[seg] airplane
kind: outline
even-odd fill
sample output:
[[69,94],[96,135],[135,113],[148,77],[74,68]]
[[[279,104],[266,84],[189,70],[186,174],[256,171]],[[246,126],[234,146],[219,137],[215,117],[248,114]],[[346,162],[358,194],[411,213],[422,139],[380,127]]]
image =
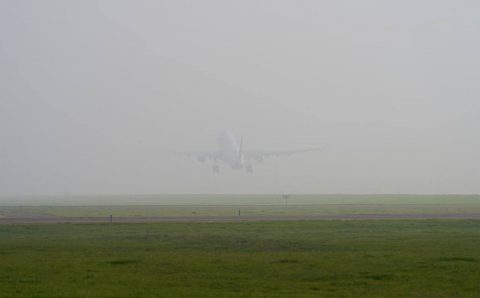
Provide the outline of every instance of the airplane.
[[219,134],[218,141],[219,147],[217,150],[205,151],[170,151],[176,154],[195,158],[200,162],[204,163],[207,159],[213,161],[212,169],[214,173],[219,173],[220,169],[218,162],[223,162],[235,170],[244,170],[248,173],[253,173],[253,167],[252,162],[256,162],[260,163],[264,161],[264,159],[270,156],[279,156],[284,155],[289,156],[296,153],[299,153],[324,150],[327,146],[306,149],[294,150],[272,151],[243,151],[243,138],[240,138],[239,145],[234,137],[229,131],[224,131]]

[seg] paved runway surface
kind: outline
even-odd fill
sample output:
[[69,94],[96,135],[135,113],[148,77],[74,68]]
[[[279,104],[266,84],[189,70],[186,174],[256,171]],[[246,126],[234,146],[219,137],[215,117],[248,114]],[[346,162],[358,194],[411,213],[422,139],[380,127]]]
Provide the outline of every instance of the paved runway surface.
[[[372,220],[395,219],[480,219],[480,214],[462,214],[449,213],[445,214],[347,214],[329,215],[307,216],[183,216],[161,217],[112,217],[112,223],[143,223],[166,222],[242,222],[265,221],[291,221],[314,220]],[[18,216],[10,215],[0,217],[0,224],[65,224],[110,223],[110,217],[60,217],[41,215],[23,214]]]

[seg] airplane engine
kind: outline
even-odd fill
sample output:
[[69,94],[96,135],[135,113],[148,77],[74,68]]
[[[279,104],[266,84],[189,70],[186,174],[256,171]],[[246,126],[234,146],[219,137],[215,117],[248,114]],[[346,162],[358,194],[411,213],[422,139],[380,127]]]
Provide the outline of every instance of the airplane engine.
[[262,157],[258,157],[257,156],[256,161],[260,163],[264,161],[264,158]]
[[219,173],[219,165],[215,164],[212,166],[212,169],[214,173]]
[[204,156],[198,156],[197,159],[198,161],[203,163],[204,161],[205,163],[205,159],[206,160]]

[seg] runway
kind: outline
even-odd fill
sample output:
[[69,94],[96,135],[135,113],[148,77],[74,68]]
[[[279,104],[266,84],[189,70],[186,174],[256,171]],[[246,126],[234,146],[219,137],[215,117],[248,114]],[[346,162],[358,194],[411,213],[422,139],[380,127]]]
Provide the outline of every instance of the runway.
[[162,217],[158,216],[151,216],[105,217],[60,217],[44,215],[23,214],[19,215],[4,215],[0,217],[0,224],[89,224],[112,223],[145,223],[178,222],[257,222],[280,221],[301,221],[336,220],[383,220],[416,219],[454,219],[458,220],[465,219],[480,219],[480,213],[445,213],[443,214],[348,214],[326,215],[304,216],[166,216]]

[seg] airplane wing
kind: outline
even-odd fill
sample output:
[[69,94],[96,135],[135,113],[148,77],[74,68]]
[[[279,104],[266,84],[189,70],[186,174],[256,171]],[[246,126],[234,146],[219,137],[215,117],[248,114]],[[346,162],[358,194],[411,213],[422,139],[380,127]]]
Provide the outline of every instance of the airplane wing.
[[189,157],[193,157],[201,161],[216,159],[220,159],[220,152],[218,151],[168,151],[171,153],[178,155]]
[[272,156],[289,156],[297,153],[301,153],[315,151],[319,151],[323,150],[327,148],[327,145],[322,147],[313,148],[294,150],[272,151],[245,151],[243,152],[245,159],[250,160],[255,160],[261,162],[265,158]]

